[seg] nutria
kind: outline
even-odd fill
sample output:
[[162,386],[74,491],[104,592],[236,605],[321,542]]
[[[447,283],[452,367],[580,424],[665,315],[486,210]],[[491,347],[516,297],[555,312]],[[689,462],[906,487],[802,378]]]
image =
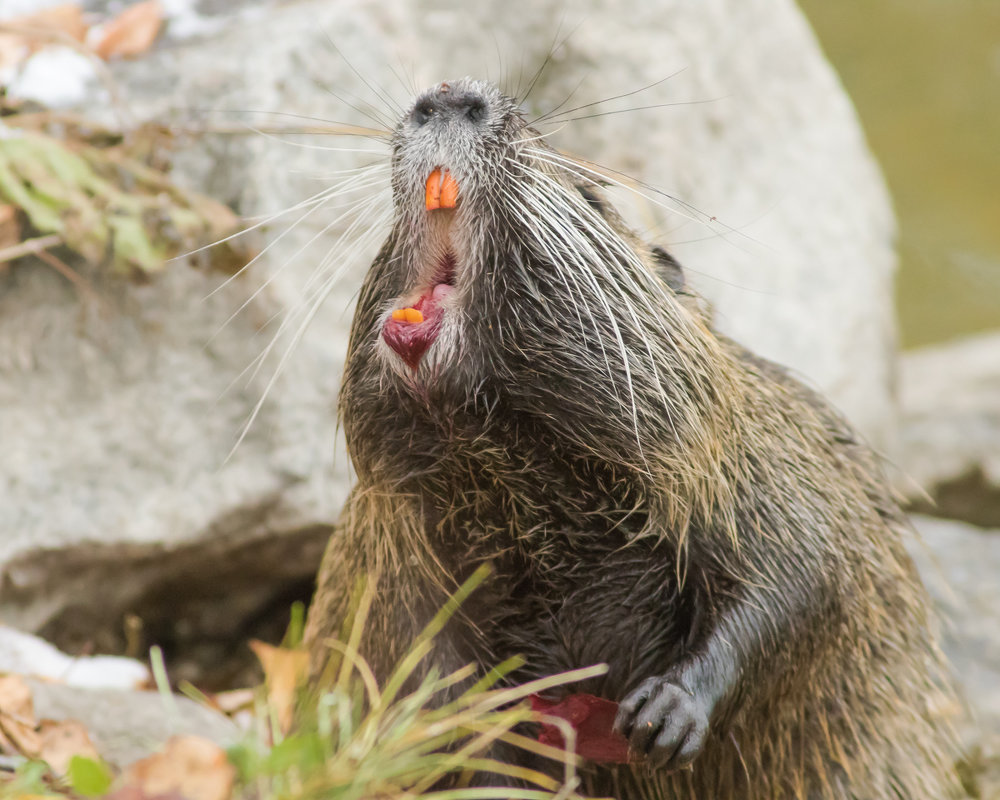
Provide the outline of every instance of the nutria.
[[394,223],[359,292],[339,406],[357,482],[325,557],[307,632],[316,665],[340,623],[354,577],[364,573],[382,576],[362,652],[381,679],[443,601],[480,563],[490,562],[494,574],[438,637],[428,663],[452,670],[472,661],[484,670],[517,653],[526,661],[510,680],[521,681],[603,661],[607,674],[573,690],[620,702],[614,724],[639,764],[590,764],[583,770],[584,792],[621,798],[831,798],[931,800],[960,796],[949,725],[943,715],[949,690],[929,625],[928,599],[901,542],[905,522],[870,451],[822,398],[776,366],[712,330],[707,315],[668,252],[640,241],[612,209],[592,168],[550,149],[513,101],[490,84],[464,79],[437,85],[419,96],[392,135]]

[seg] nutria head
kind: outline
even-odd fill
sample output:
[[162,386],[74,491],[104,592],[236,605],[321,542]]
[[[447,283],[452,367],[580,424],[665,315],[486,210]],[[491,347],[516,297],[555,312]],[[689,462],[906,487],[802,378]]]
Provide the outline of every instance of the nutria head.
[[[526,121],[516,102],[488,83],[462,79],[442,83],[422,93],[400,121],[392,137],[393,226],[360,295],[342,394],[342,409],[354,465],[363,473],[377,460],[393,459],[370,440],[392,438],[401,426],[409,434],[422,421],[450,422],[458,413],[486,414],[502,405],[507,418],[519,414],[541,419],[562,445],[647,474],[670,472],[672,483],[687,472],[704,477],[715,469],[720,438],[707,430],[726,412],[726,377],[719,373],[723,358],[701,315],[679,296],[678,267],[663,251],[641,242],[626,226],[603,194],[603,177],[588,163],[571,159],[552,148]],[[395,472],[409,472],[413,464],[396,463]]]

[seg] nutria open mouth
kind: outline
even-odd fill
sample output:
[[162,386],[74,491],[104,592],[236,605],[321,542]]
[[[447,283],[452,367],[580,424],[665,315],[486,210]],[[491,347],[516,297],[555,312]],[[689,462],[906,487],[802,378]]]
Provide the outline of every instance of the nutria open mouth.
[[412,369],[416,370],[424,354],[437,339],[445,312],[442,302],[454,292],[455,256],[448,252],[438,265],[438,279],[428,288],[414,295],[401,307],[393,310],[382,327],[382,336],[387,345]]
[[[454,290],[456,259],[454,252],[450,249],[436,260],[428,287],[409,294],[399,307],[392,310],[382,329],[382,336],[387,345],[414,371],[418,368],[421,358],[437,339],[445,312],[443,302]],[[436,167],[429,175],[425,184],[425,201],[426,213],[446,214],[457,206],[458,199],[458,184],[447,168]]]

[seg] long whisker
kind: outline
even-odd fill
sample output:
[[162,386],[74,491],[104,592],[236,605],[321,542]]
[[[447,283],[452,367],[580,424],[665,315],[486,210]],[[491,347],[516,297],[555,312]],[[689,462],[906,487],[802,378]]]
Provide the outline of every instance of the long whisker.
[[[325,225],[315,234],[286,258],[278,268],[274,270],[240,306],[222,324],[219,329],[209,340],[209,343],[248,306],[259,294],[265,290],[286,267],[318,240],[335,227],[342,220],[352,214],[358,213],[359,208],[355,205],[350,207]],[[304,221],[305,217],[325,206],[325,204],[320,204],[298,219],[295,224],[284,231],[269,244],[269,248],[275,245],[297,225]],[[378,198],[373,198],[363,204],[363,208],[372,207]],[[364,188],[363,185],[355,188]]]
[[[286,146],[296,147],[304,149],[343,153],[376,155],[377,156],[385,156],[381,150],[339,147],[326,146],[286,139],[282,137],[264,130],[248,125],[249,130],[265,138],[279,143]],[[306,133],[301,134],[285,134],[288,135],[304,135],[315,136],[320,134]]]
[[631,91],[627,92],[575,107],[567,110],[558,115],[554,114],[555,109],[537,118],[532,124],[540,123],[556,116],[562,116],[600,105],[604,103],[632,96],[656,87],[675,77],[685,71],[686,67],[682,68],[667,76],[654,82]]
[[[249,372],[248,381],[253,379],[282,334],[294,318],[300,305],[289,309],[278,309],[272,314],[263,327],[269,326],[273,321],[281,316],[285,317],[272,339],[271,343],[248,364],[234,379],[226,391],[227,391]],[[355,220],[348,228],[335,246],[323,259],[307,281],[303,288],[303,292],[307,292],[315,284],[318,275],[322,274],[325,264],[339,252],[339,242],[346,241],[362,217],[359,216],[359,220]],[[377,196],[373,196],[366,201],[359,210],[363,211],[376,205],[378,201]],[[366,241],[375,235],[377,231],[377,225],[373,225],[371,230],[364,235]]]
[[191,251],[190,255],[244,235],[292,212],[301,208],[307,209],[303,214],[271,241],[247,263],[207,295],[206,299],[223,289],[258,262],[274,247],[314,213],[339,196],[365,188],[376,182],[378,173],[389,168],[384,165],[373,165],[358,172],[348,179],[321,191],[310,198],[287,209],[282,210],[259,222],[210,245]]
[[337,130],[324,131],[320,130],[315,133],[326,133],[339,136],[358,136],[375,140],[384,143],[388,142],[392,134],[391,125],[383,128],[365,128],[352,123],[343,122],[322,117],[291,112],[255,109],[236,109],[188,109],[189,111],[205,113],[218,113],[230,115],[240,114],[285,117],[294,119],[320,123],[325,126],[335,126]]
[[[724,228],[726,232],[735,234],[761,247],[767,247],[765,244],[734,227],[720,221],[717,217],[706,214],[688,202],[624,173],[575,157],[570,157],[558,152],[532,149],[530,153],[541,160],[552,159],[568,170],[582,170],[574,173],[582,177],[586,173],[587,179],[598,185],[609,183],[620,187],[693,222],[709,227],[714,224]],[[661,196],[690,212],[693,216],[686,214],[635,188],[641,187],[649,192]],[[620,176],[620,180],[613,177]]]
[[[313,293],[312,297],[307,301],[308,307],[285,350],[229,453],[227,459],[231,458],[245,438],[259,414],[266,400],[281,374],[291,354],[299,343],[332,288],[355,253],[368,245],[380,228],[391,217],[391,210],[385,209],[368,230],[354,245],[342,254],[342,265],[328,276]],[[289,316],[281,325],[270,343],[256,360],[257,364],[251,375],[255,375],[276,344],[291,318]]]

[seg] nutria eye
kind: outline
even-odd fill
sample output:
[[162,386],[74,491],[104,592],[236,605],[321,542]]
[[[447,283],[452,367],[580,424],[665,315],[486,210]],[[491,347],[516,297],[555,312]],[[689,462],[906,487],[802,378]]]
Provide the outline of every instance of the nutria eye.
[[486,108],[484,103],[480,100],[477,99],[469,103],[466,114],[469,119],[474,122],[478,122],[485,118],[486,114]]
[[428,103],[421,103],[415,107],[412,113],[412,118],[418,126],[423,126],[430,118],[434,113],[433,107]]

